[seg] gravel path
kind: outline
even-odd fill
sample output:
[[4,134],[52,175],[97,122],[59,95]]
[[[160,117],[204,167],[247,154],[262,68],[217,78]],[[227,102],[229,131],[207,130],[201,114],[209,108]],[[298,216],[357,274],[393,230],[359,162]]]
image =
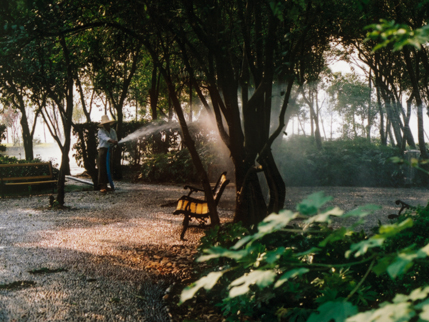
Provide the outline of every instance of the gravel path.
[[[196,229],[189,229],[186,236],[188,241],[179,241],[182,217],[173,216],[174,202],[185,192],[181,186],[117,183],[117,192],[104,195],[94,191],[66,193],[66,204],[71,209],[61,210],[48,210],[48,195],[27,197],[19,199],[8,198],[0,200],[0,321],[169,321],[170,317],[161,300],[168,282],[154,284],[148,267],[166,264],[174,274],[181,274],[180,265],[166,263],[169,257],[155,256],[148,261],[147,249],[167,247],[180,251],[183,256],[191,256],[203,231]],[[398,211],[398,207],[394,203],[397,198],[413,204],[426,204],[429,195],[427,190],[417,189],[331,188],[288,188],[285,208],[294,209],[297,202],[312,192],[323,190],[334,198],[332,203],[345,210],[373,202],[384,207],[370,218],[370,225],[376,225],[378,221],[387,222],[387,215]],[[231,186],[226,190],[219,206],[221,221],[231,220],[234,192]]]
[[[187,233],[188,241],[180,241],[181,217],[171,215],[175,208],[171,204],[185,192],[182,187],[118,183],[116,192],[103,195],[96,191],[66,193],[66,210],[48,210],[48,195],[35,196],[18,199],[7,198],[0,201],[0,321],[170,321],[168,314],[159,303],[152,303],[154,296],[162,297],[165,286],[161,293],[157,285],[150,285],[150,277],[146,268],[143,250],[154,246],[161,247],[165,245],[193,249],[202,231],[191,228]],[[148,312],[157,306],[158,312]],[[147,294],[147,298],[142,298],[141,294]],[[141,290],[145,286],[150,290]]]

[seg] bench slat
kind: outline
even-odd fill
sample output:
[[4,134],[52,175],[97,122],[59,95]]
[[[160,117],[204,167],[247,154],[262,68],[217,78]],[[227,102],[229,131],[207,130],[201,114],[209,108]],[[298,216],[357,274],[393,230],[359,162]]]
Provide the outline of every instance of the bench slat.
[[49,175],[44,175],[42,176],[36,176],[18,177],[6,177],[2,178],[4,182],[5,181],[12,181],[29,180],[33,180],[46,179],[50,179],[53,177]]
[[11,167],[17,167],[34,166],[50,166],[50,164],[49,162],[45,162],[43,163],[27,163],[9,164],[0,164],[0,168]]
[[41,181],[27,182],[23,182],[9,183],[5,183],[3,184],[7,186],[16,185],[31,185],[35,184],[52,183],[57,183],[57,180],[49,180],[45,181]]
[[[1,184],[0,189],[2,198],[4,198],[5,190],[4,192],[3,186],[14,186],[27,185],[50,184],[56,183],[59,181],[53,179],[53,175],[52,166],[51,162],[40,162],[36,163],[30,163],[8,164],[0,164],[0,169],[13,168],[39,168],[38,170],[43,170],[43,168],[38,167],[48,167],[49,174],[45,175],[26,176],[16,177],[4,177],[4,171],[0,171]],[[36,181],[30,181],[34,179]]]

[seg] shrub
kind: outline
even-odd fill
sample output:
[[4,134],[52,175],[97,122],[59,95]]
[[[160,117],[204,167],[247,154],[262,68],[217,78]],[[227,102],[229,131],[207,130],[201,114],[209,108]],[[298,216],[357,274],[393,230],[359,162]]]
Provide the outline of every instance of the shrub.
[[145,159],[140,169],[140,172],[138,176],[138,180],[142,180],[148,182],[175,182],[182,183],[192,181],[197,181],[197,174],[188,151],[184,149],[185,150],[175,151],[165,154],[156,154],[151,157]]
[[[278,214],[272,214],[259,224],[256,233],[250,234],[240,231],[235,240],[214,238],[219,234],[211,231],[203,242],[212,241],[213,245],[209,248],[203,247],[202,254],[196,261],[212,263],[210,272],[183,290],[181,297],[182,303],[192,298],[202,289],[208,291],[217,301],[228,321],[250,320],[255,321],[306,321],[310,322],[349,321],[380,321],[387,317],[389,321],[408,321],[414,316],[424,316],[429,307],[429,301],[423,301],[429,293],[427,277],[416,274],[421,265],[425,265],[429,254],[429,246],[411,245],[405,241],[407,230],[414,226],[412,218],[406,217],[397,222],[379,227],[377,234],[370,236],[355,229],[362,219],[377,207],[369,205],[344,213],[339,208],[323,208],[330,198],[318,193],[310,196],[298,205],[296,213],[286,209]],[[329,228],[333,217],[355,217],[360,219],[350,227]],[[405,279],[415,279],[416,283],[404,289],[396,288]],[[299,217],[304,218],[303,227],[292,226],[293,220]],[[398,295],[403,289],[408,295]],[[396,243],[397,239],[403,240],[404,244]]]
[[276,145],[273,151],[279,162],[279,168],[288,186],[358,186],[381,187],[395,187],[403,185],[403,174],[401,168],[388,160],[392,157],[400,155],[400,151],[395,148],[372,144],[363,139],[330,141],[324,142],[322,151],[317,149],[311,137],[301,137],[295,136]]

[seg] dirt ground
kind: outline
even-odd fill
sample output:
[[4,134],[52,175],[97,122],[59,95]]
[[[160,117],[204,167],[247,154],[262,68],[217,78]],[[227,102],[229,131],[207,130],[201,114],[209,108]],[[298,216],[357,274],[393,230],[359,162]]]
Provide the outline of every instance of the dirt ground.
[[388,215],[393,214],[397,214],[400,208],[395,202],[399,199],[408,204],[415,206],[419,205],[424,206],[429,202],[429,190],[421,188],[382,188],[360,187],[289,187],[287,190],[285,208],[295,210],[296,205],[304,198],[311,194],[322,190],[326,196],[331,196],[332,200],[328,205],[336,206],[345,211],[349,211],[359,206],[371,204],[380,206],[382,208],[366,217],[366,222],[363,228],[366,230],[378,225],[379,221],[384,224],[390,222]]
[[[174,305],[163,292],[168,285],[156,287],[155,283],[162,279],[168,284],[170,277],[185,283],[193,269],[193,259],[199,239],[203,234],[202,229],[190,228],[186,234],[187,241],[179,241],[182,219],[172,215],[175,208],[175,201],[186,192],[182,186],[118,183],[117,192],[103,195],[95,191],[87,191],[68,193],[66,199],[69,210],[47,210],[48,195],[0,199],[0,309],[0,321],[43,321],[47,320],[68,321],[183,321],[182,316],[174,316],[177,312],[168,309],[168,305]],[[398,198],[412,205],[426,205],[429,196],[428,189],[359,188],[345,187],[288,187],[285,208],[295,210],[296,204],[313,192],[323,191],[334,199],[329,203],[346,211],[368,204],[380,205],[381,209],[368,217],[365,229],[376,226],[378,222],[389,223],[388,215],[397,213],[400,207],[394,203]],[[233,219],[235,191],[232,185],[226,189],[218,207],[222,223]],[[209,309],[206,321],[215,316]]]

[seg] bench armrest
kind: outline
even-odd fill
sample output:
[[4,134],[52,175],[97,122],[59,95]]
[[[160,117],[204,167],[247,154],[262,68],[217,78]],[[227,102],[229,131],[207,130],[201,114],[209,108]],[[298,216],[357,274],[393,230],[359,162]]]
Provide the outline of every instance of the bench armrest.
[[194,192],[204,192],[204,189],[198,188],[193,186],[189,186],[188,185],[184,186],[184,189],[189,189],[190,191],[188,195],[188,196],[192,194]]

